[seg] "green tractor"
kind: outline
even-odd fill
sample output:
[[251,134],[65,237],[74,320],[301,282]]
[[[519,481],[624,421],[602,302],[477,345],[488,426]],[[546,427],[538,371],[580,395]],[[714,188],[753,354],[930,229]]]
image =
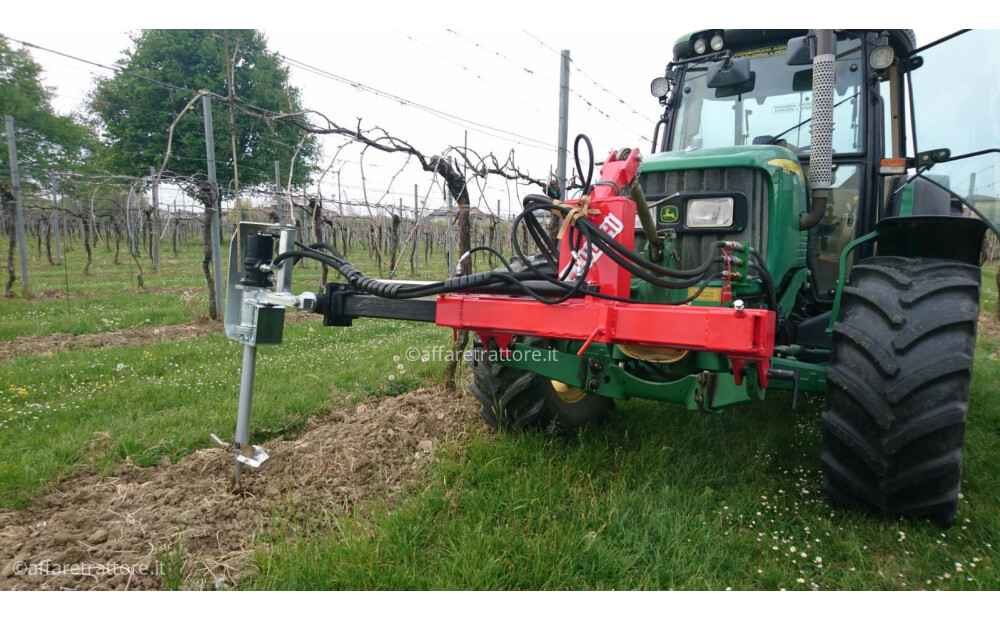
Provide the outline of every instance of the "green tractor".
[[[654,133],[654,152],[640,163],[635,247],[649,261],[690,274],[724,241],[738,242],[744,251],[726,277],[668,289],[633,275],[630,284],[630,299],[653,303],[768,309],[776,314],[768,388],[825,393],[822,416],[824,489],[836,501],[893,516],[915,516],[951,525],[956,515],[980,296],[980,254],[988,224],[975,205],[977,194],[960,196],[948,186],[965,181],[973,143],[993,136],[930,144],[934,150],[916,151],[915,125],[907,128],[905,100],[924,108],[916,93],[934,95],[947,87],[930,74],[922,85],[917,71],[924,64],[911,30],[706,30],[678,39],[664,76],[655,79],[650,88],[664,109]],[[616,400],[636,397],[683,404],[692,410],[715,413],[732,404],[765,398],[764,382],[722,353],[686,348],[599,344],[587,346],[582,370],[580,341],[524,336],[511,347],[522,355],[501,359],[478,353],[473,362],[472,391],[482,403],[482,417],[492,426],[507,429],[536,427],[567,433],[604,418]],[[952,41],[975,50],[988,35],[967,34]],[[923,174],[949,167],[951,175]]]
[[[644,158],[630,148],[610,153],[593,185],[589,167],[576,163],[583,185],[579,199],[560,201],[546,195],[527,195],[510,239],[518,257],[510,261],[491,248],[505,268],[432,282],[401,282],[368,278],[330,244],[296,245],[294,227],[242,222],[231,247],[225,330],[245,347],[234,452],[237,466],[258,467],[268,455],[248,440],[257,345],[280,343],[286,307],[321,312],[326,326],[348,326],[363,316],[415,320],[475,332],[471,388],[489,425],[506,430],[537,428],[567,434],[604,418],[617,400],[635,397],[682,404],[690,410],[715,413],[737,403],[764,399],[768,389],[825,393],[822,417],[824,487],[833,500],[894,516],[914,516],[950,525],[956,517],[980,297],[980,253],[996,197],[1000,168],[988,161],[1000,140],[993,110],[1000,98],[995,79],[981,80],[980,68],[1000,65],[994,33],[960,33],[920,49],[906,30],[707,30],[681,38],[673,47],[673,59],[650,87],[664,108],[654,133],[654,153]],[[303,257],[329,265],[346,280],[317,293],[290,294],[292,266]],[[562,218],[557,247],[535,215],[544,210]],[[526,226],[540,254],[528,255],[518,244],[518,227]]]

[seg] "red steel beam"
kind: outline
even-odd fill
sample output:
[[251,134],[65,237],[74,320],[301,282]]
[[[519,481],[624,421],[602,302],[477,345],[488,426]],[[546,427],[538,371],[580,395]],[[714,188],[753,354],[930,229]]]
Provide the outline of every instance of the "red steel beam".
[[[436,324],[493,336],[534,335],[549,338],[661,347],[715,352],[750,360],[766,360],[772,355],[775,329],[775,314],[771,311],[756,309],[736,310],[732,308],[633,304],[591,299],[569,300],[557,305],[548,305],[529,299],[476,295],[445,295],[438,298],[436,308]],[[505,337],[497,342],[503,348],[510,338]]]

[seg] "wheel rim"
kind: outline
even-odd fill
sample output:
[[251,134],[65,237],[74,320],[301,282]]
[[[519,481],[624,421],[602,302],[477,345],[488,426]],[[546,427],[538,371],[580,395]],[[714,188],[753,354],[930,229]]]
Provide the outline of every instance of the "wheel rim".
[[568,404],[573,404],[578,402],[586,396],[586,393],[579,388],[556,380],[551,380],[551,384],[556,395],[560,400]]

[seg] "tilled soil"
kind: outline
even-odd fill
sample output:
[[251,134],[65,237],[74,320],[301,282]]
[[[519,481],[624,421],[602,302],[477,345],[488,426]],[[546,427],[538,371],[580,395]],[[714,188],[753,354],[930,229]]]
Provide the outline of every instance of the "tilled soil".
[[[69,480],[24,511],[0,513],[0,589],[161,589],[178,585],[185,588],[232,587],[249,574],[254,552],[266,549],[267,534],[272,526],[323,525],[330,517],[358,511],[363,515],[372,502],[390,499],[416,479],[442,441],[462,438],[474,422],[476,403],[468,394],[435,388],[375,400],[311,421],[295,440],[274,440],[263,445],[271,457],[257,471],[244,467],[242,486],[234,489],[232,452],[223,448],[201,450],[173,465],[145,469],[126,463],[111,478],[90,474]],[[109,438],[97,436],[91,449],[98,452]]]

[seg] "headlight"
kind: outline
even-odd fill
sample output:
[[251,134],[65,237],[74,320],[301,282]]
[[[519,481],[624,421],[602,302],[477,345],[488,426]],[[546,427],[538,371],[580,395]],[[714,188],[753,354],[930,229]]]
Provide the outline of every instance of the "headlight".
[[669,91],[670,83],[665,77],[656,77],[651,83],[650,88],[652,95],[659,98],[665,96]]
[[869,60],[871,67],[877,70],[883,70],[891,66],[894,59],[894,52],[891,46],[879,46],[872,49],[870,53]]
[[719,51],[723,48],[724,44],[724,40],[721,34],[716,34],[711,38],[710,43],[711,49],[714,51]]
[[690,228],[729,227],[733,225],[734,202],[733,197],[716,197],[714,198],[704,198],[692,199],[687,202],[686,219],[686,226]]
[[700,38],[694,41],[693,46],[694,51],[697,55],[701,55],[705,53],[707,48],[706,43],[704,39]]

